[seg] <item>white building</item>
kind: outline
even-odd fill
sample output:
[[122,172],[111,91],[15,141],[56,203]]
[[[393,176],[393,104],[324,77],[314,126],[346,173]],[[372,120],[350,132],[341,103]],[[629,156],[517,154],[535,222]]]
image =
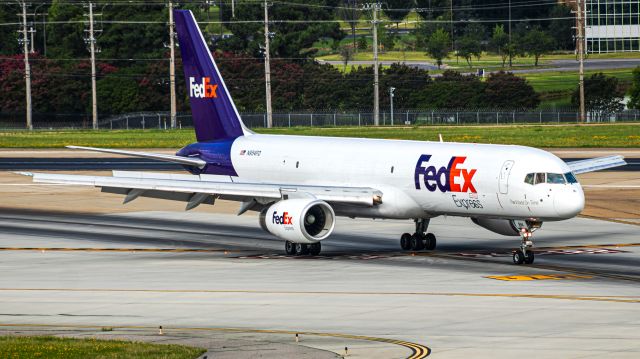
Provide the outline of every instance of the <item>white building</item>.
[[586,27],[586,32],[587,52],[592,53],[623,52],[640,51],[640,0],[585,0],[587,22]]

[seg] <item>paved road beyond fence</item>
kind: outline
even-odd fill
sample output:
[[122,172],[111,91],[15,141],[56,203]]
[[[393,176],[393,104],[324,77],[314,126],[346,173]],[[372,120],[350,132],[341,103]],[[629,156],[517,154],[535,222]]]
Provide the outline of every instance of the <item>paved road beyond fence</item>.
[[[480,110],[476,111],[434,110],[398,110],[391,116],[389,112],[380,112],[380,124],[385,125],[492,125],[527,124],[576,123],[579,119],[579,112],[570,110],[564,111],[552,110],[530,111],[498,111]],[[273,112],[273,127],[293,127],[302,126],[315,127],[350,126],[373,126],[373,113],[369,111],[333,112],[295,112]],[[169,112],[159,111],[157,112],[147,112],[131,113],[114,116],[102,116],[99,122],[99,129],[169,129],[171,125]],[[87,114],[34,114],[33,125],[35,129],[91,129],[91,117]],[[640,110],[625,110],[617,113],[605,114],[592,112],[588,113],[587,122],[591,123],[632,122],[640,120]],[[0,129],[24,129],[25,125],[23,113],[0,113]],[[244,123],[251,128],[267,127],[267,113],[240,113]],[[192,119],[190,114],[178,114],[177,119],[178,127],[193,127]]]

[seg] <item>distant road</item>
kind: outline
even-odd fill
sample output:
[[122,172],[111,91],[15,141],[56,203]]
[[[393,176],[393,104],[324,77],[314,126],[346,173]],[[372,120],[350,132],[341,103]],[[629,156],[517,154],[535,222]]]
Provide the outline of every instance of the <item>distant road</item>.
[[[30,158],[6,157],[0,159],[0,170],[11,171],[30,171],[53,170],[57,171],[92,170],[119,170],[142,171],[174,171],[183,170],[182,166],[169,163],[139,158]],[[640,158],[634,158],[630,157],[625,159],[629,165],[619,168],[611,169],[617,171],[640,171]],[[563,158],[566,162],[580,160],[585,158]]]
[[[640,65],[640,59],[587,59],[585,66],[585,70],[606,70],[628,68],[634,68]],[[567,59],[562,60],[552,60],[543,65],[551,67],[528,69],[519,69],[515,66],[510,72],[517,73],[546,72],[563,71],[577,71],[579,63],[575,60]],[[425,61],[403,61],[399,59],[394,61],[378,61],[383,66],[388,66],[394,63],[404,63],[409,66],[427,70],[436,70],[437,66],[431,62]],[[347,66],[356,65],[372,65],[374,61],[350,61]],[[341,61],[319,61],[322,63],[326,63],[338,66],[345,64]],[[465,71],[467,67],[461,62],[460,70]]]

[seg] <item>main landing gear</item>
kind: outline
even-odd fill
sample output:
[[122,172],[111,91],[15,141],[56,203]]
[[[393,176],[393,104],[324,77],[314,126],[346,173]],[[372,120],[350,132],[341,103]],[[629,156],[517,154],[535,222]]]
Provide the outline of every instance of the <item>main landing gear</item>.
[[426,234],[430,219],[416,219],[415,222],[416,230],[414,234],[405,233],[401,235],[400,243],[402,250],[410,250],[417,251],[425,249],[430,250],[434,250],[436,246],[436,238],[434,234],[430,233],[427,233]]
[[296,243],[289,241],[285,241],[285,251],[287,255],[309,255],[316,256],[320,254],[321,250],[321,243],[317,242],[312,244]]
[[533,250],[533,242],[531,239],[532,233],[533,232],[526,228],[522,228],[520,231],[521,239],[521,246],[513,252],[513,262],[518,265],[525,264],[533,264],[535,258]]

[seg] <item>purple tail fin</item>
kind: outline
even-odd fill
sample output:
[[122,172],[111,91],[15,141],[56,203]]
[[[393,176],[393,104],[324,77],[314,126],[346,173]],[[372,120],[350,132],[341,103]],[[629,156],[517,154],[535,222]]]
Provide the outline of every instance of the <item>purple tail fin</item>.
[[190,99],[193,121],[198,142],[235,138],[244,135],[244,126],[208,47],[191,11],[175,10],[174,12],[178,39],[181,52],[187,89]]

